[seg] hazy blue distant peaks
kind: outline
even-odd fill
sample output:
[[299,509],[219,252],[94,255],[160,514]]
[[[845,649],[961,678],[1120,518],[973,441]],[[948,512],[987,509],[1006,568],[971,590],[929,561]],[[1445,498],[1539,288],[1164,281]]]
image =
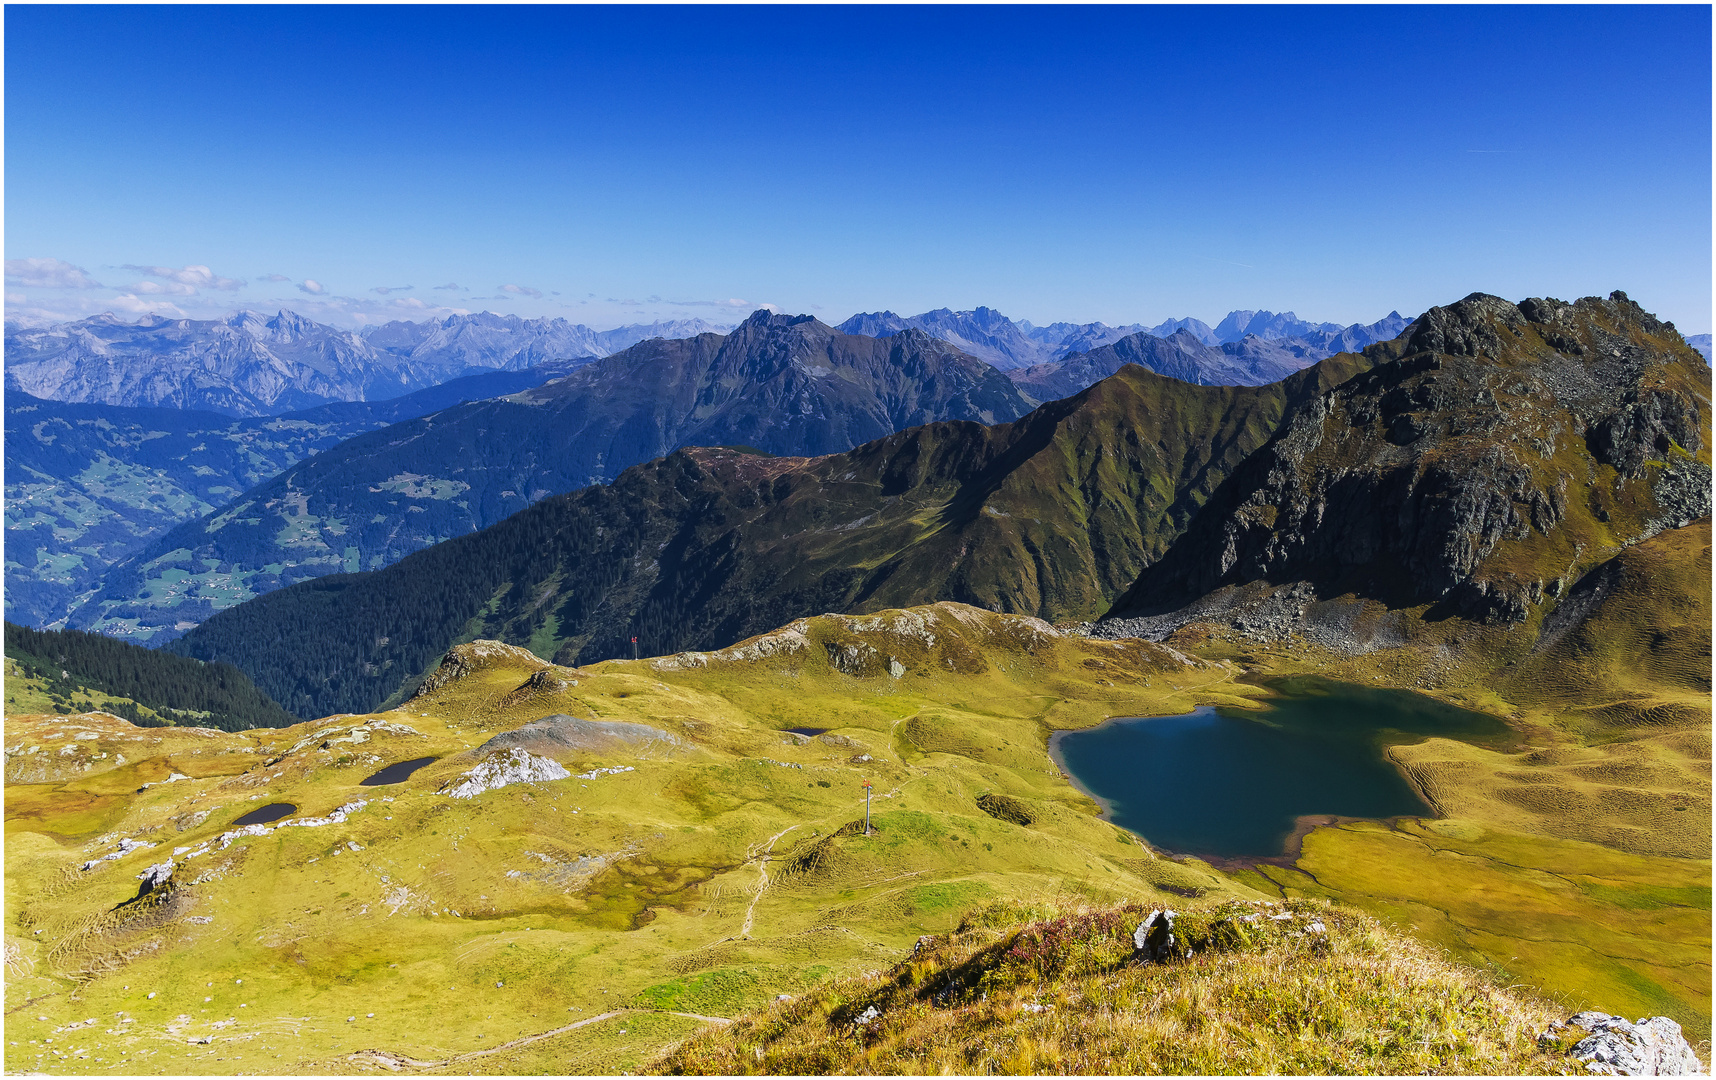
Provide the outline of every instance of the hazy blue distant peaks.
[[1712,360],[1712,334],[1707,334],[1692,335],[1685,337],[1686,343],[1703,356],[1708,363]]
[[904,319],[889,310],[880,312],[856,314],[836,327],[840,332],[881,338],[891,336],[907,328],[908,324]]
[[170,320],[152,314],[130,323],[110,313],[48,327],[5,326],[5,385],[48,400],[201,409],[239,416],[275,414],[332,402],[388,399],[483,371],[517,371],[553,361],[607,356],[650,338],[686,338],[727,329],[699,318],[640,324],[600,332],[561,318],[528,318],[484,312],[422,322],[394,321],[356,334],[285,310],[270,316],[246,309],[218,320]]
[[699,318],[659,321],[648,324],[635,324],[594,333],[605,353],[610,354],[621,351],[642,341],[654,338],[679,339],[694,337],[706,333],[725,334],[732,328],[730,324],[718,324]]
[[1054,350],[1054,356],[1061,357],[1092,350],[1140,332],[1150,332],[1148,328],[1139,323],[1118,327],[1109,326],[1100,322],[1081,325],[1062,323],[1052,324],[1060,331]]
[[1312,323],[1298,318],[1293,312],[1277,313],[1265,311],[1234,310],[1215,327],[1215,334],[1222,343],[1239,341],[1249,334],[1267,340],[1275,340],[1320,332],[1338,333],[1343,329],[1338,323]]
[[[856,314],[837,327],[841,332],[884,338],[915,327],[1001,369],[1014,372],[1099,349],[1140,333],[1164,339],[1183,333],[1203,346],[1216,347],[1253,341],[1237,354],[1247,381],[1263,370],[1280,370],[1288,357],[1308,363],[1338,352],[1356,351],[1370,344],[1395,337],[1411,322],[1395,312],[1373,324],[1345,327],[1335,323],[1314,323],[1298,318],[1294,312],[1233,310],[1214,328],[1191,317],[1168,319],[1155,326],[1060,322],[1039,326],[1025,320],[1012,320],[992,308],[981,306],[968,311],[938,309],[906,318],[889,311]],[[1199,369],[1216,382],[1233,376],[1232,370]],[[1281,349],[1261,350],[1262,343],[1279,344]]]
[[1221,343],[1214,330],[1201,320],[1189,318],[1169,319],[1147,331],[1154,336],[1166,338],[1181,330],[1187,330],[1202,343],[1206,345],[1216,345]]
[[886,338],[908,328],[919,329],[1003,370],[1019,369],[1054,358],[1055,347],[1033,339],[1016,323],[994,309],[981,306],[969,311],[954,311],[944,308],[903,319],[891,312],[864,313],[853,316],[837,327],[841,332]]
[[1343,352],[1356,352],[1376,342],[1391,340],[1404,331],[1413,321],[1402,316],[1396,311],[1391,311],[1389,315],[1369,325],[1354,324],[1350,327],[1316,331],[1297,336],[1294,340],[1328,355]]

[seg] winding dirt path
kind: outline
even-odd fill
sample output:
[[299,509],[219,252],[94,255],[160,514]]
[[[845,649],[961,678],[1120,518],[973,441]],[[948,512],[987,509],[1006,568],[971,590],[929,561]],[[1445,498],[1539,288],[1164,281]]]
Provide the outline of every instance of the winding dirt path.
[[771,837],[761,852],[756,856],[759,866],[759,880],[756,893],[747,909],[746,915],[738,935],[739,938],[748,938],[753,925],[756,907],[765,893],[770,882],[767,872],[767,865],[771,857],[774,845],[786,834],[802,826],[802,823],[785,829]]

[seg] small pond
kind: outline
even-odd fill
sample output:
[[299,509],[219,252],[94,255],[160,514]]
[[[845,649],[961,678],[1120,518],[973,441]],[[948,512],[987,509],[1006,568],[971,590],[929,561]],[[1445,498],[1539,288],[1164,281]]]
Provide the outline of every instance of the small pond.
[[819,736],[827,732],[830,729],[815,727],[795,727],[793,728],[783,729],[790,733],[811,737]]
[[232,823],[233,828],[272,822],[297,812],[296,804],[285,803],[271,803],[245,814]]
[[428,756],[392,764],[387,766],[361,781],[360,786],[378,786],[398,783],[407,779],[416,771],[437,760],[436,756]]
[[1050,752],[1068,775],[1106,806],[1110,820],[1168,851],[1225,858],[1270,857],[1282,855],[1302,816],[1323,815],[1377,819],[1434,812],[1385,754],[1385,746],[1439,736],[1504,750],[1516,742],[1512,731],[1496,717],[1451,706],[1418,694],[1342,684],[1310,677],[1269,682],[1277,695],[1264,710],[1200,708],[1181,716],[1115,719],[1093,729],[1055,733]]

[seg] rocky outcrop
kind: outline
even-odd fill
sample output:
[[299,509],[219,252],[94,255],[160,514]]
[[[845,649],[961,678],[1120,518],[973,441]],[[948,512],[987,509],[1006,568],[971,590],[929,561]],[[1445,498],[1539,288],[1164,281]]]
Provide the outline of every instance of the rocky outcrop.
[[492,751],[515,750],[545,757],[579,754],[622,752],[639,754],[653,750],[669,751],[680,747],[683,742],[676,736],[656,727],[632,722],[584,720],[560,712],[492,737],[476,750],[480,754]]
[[[1686,1076],[1704,1074],[1703,1065],[1684,1037],[1678,1023],[1666,1017],[1658,1016],[1630,1022],[1622,1017],[1587,1010],[1571,1017],[1565,1026],[1591,1033],[1576,1043],[1567,1054],[1582,1062],[1591,1073],[1616,1076]],[[1545,1038],[1554,1038],[1553,1030]]]
[[1133,932],[1134,956],[1136,963],[1158,963],[1177,958],[1178,946],[1173,932],[1176,912],[1169,910],[1152,910]]
[[136,877],[142,882],[138,895],[143,896],[149,894],[165,885],[170,879],[175,866],[174,860],[170,858],[165,862],[147,867]]
[[452,798],[468,799],[484,792],[517,783],[532,783],[568,779],[571,774],[557,763],[545,757],[539,757],[517,747],[496,751],[466,774],[444,784],[440,792]]
[[453,647],[445,654],[436,670],[425,679],[413,695],[412,699],[428,696],[454,682],[481,670],[498,665],[545,667],[544,661],[525,649],[498,641],[481,639]]
[[1168,616],[1225,587],[1303,583],[1323,598],[1355,593],[1397,608],[1436,603],[1440,613],[1499,623],[1520,622],[1534,606],[1559,596],[1604,554],[1573,538],[1609,534],[1626,546],[1710,512],[1710,469],[1695,456],[1707,445],[1711,410],[1705,364],[1667,327],[1618,292],[1606,299],[1510,302],[1480,294],[1424,314],[1406,338],[1405,354],[1359,375],[1295,409],[1272,441],[1237,469],[1178,540],[1114,606],[1110,617]]

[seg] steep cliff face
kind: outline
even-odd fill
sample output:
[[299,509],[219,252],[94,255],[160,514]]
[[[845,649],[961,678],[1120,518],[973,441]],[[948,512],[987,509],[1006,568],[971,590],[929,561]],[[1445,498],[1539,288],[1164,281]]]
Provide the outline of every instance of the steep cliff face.
[[1115,605],[1110,616],[1164,615],[1228,585],[1305,583],[1320,598],[1352,593],[1399,607],[1431,605],[1430,617],[1457,615],[1489,622],[1520,622],[1543,598],[1560,596],[1586,571],[1624,547],[1710,513],[1710,370],[1672,329],[1617,293],[1572,303],[1532,298],[1517,305],[1483,293],[1426,313],[1407,336],[1398,356],[1304,404],[1289,417],[1273,441],[1235,472],[1179,540]]

